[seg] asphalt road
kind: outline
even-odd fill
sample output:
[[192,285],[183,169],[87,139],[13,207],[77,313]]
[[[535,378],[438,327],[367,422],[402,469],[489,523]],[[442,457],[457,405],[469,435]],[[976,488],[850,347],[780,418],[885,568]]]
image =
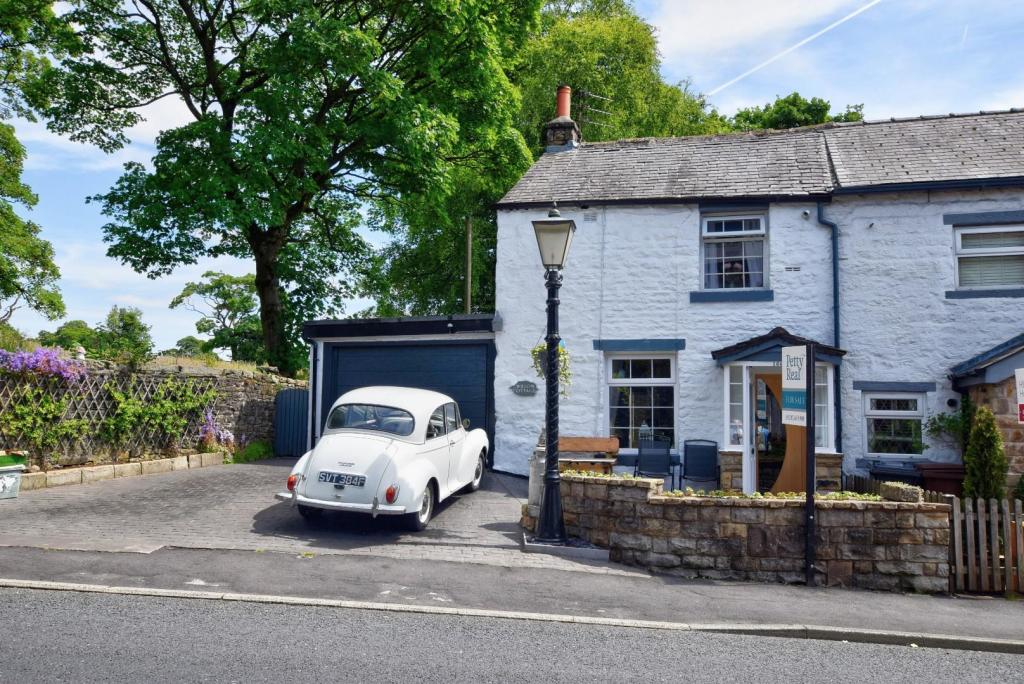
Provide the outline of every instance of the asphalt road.
[[6,589],[0,592],[0,682],[68,681],[214,681],[218,682],[307,681],[683,681],[854,681],[919,682],[928,672],[949,681],[1016,681],[1024,667],[1023,656],[917,648],[506,620],[195,600]]

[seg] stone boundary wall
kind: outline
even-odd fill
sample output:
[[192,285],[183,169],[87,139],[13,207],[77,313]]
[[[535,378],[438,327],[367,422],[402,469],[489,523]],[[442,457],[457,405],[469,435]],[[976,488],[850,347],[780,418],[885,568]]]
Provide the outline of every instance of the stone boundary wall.
[[[610,550],[610,560],[683,577],[795,583],[804,581],[804,502],[800,500],[663,496],[661,480],[610,478],[562,475],[563,515],[568,533]],[[892,591],[947,592],[949,572],[949,506],[945,504],[850,501],[818,501],[817,562],[820,584]]]
[[[280,390],[291,387],[306,388],[306,383],[267,372],[200,366],[152,366],[131,370],[110,362],[86,360],[87,375],[76,385],[60,386],[59,390],[69,402],[64,419],[84,419],[88,425],[82,437],[63,441],[56,450],[61,465],[104,464],[113,462],[113,455],[109,447],[98,438],[97,431],[101,421],[116,408],[103,386],[110,382],[144,400],[150,396],[168,378],[180,383],[192,382],[197,391],[215,390],[217,396],[211,407],[218,425],[232,432],[237,443],[248,443],[265,439],[273,444],[275,399]],[[159,436],[139,434],[129,445],[128,453],[132,460],[146,459],[151,453],[165,451],[167,444],[157,444]],[[195,445],[203,418],[200,411],[191,418],[178,447],[186,449]],[[14,378],[0,378],[0,411],[5,410],[22,380]],[[11,450],[25,449],[26,445],[18,443],[16,435],[0,439],[0,448]]]

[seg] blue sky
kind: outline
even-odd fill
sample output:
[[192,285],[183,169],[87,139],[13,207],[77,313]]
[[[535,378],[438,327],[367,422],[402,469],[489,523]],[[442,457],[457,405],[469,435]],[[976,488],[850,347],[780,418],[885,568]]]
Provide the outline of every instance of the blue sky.
[[[657,28],[665,78],[675,81],[687,79],[723,113],[732,114],[737,108],[764,103],[794,91],[826,98],[836,110],[853,103],[863,103],[867,119],[1024,107],[1024,5],[1018,0],[640,0],[637,10]],[[147,111],[148,120],[131,131],[132,145],[113,155],[53,136],[38,124],[17,123],[18,133],[28,149],[25,179],[39,195],[39,205],[27,215],[43,227],[43,236],[54,244],[62,274],[61,284],[70,317],[97,324],[114,303],[142,308],[158,348],[171,347],[178,338],[194,333],[195,313],[167,308],[168,301],[188,282],[210,268],[236,273],[251,271],[246,262],[225,260],[181,268],[168,277],[152,281],[105,256],[101,227],[105,222],[96,205],[84,202],[87,196],[106,191],[115,181],[125,160],[149,160],[155,133],[184,119],[180,106],[172,102],[163,102]],[[32,334],[57,326],[28,311],[18,311],[12,321],[16,327]],[[724,84],[768,61],[767,65],[723,89]],[[791,48],[835,23],[833,28],[796,49]],[[349,311],[363,308],[356,302]]]

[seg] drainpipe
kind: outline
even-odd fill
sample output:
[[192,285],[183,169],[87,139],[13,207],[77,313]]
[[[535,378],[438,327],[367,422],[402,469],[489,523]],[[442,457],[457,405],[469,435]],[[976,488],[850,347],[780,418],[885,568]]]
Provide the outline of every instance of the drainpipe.
[[[833,346],[840,349],[840,310],[839,287],[839,256],[838,252],[839,242],[839,227],[835,222],[826,218],[824,214],[824,202],[817,202],[817,219],[818,223],[829,228],[831,233],[832,296],[833,302]],[[837,452],[842,453],[842,405],[841,372],[840,366],[836,365],[834,370],[835,392],[835,402],[836,448]]]

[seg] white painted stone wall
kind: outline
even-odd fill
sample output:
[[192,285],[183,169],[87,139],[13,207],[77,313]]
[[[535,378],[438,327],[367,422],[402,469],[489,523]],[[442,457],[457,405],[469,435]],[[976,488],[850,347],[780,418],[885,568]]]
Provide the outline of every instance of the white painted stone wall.
[[[727,303],[690,303],[689,292],[699,289],[700,217],[697,205],[562,208],[563,216],[574,219],[578,227],[564,275],[561,297],[561,332],[572,359],[573,385],[561,404],[561,435],[607,435],[608,411],[604,353],[592,348],[595,339],[684,338],[687,347],[677,353],[677,439],[707,438],[725,444],[722,372],[709,353],[782,325],[795,334],[832,343],[830,232],[816,222],[814,203],[772,204],[768,216],[770,285],[775,295],[773,302]],[[927,395],[929,413],[946,409],[945,401],[953,395],[947,375],[950,367],[1020,332],[1024,299],[947,300],[944,293],[954,287],[953,233],[941,220],[944,213],[1024,208],[1024,193],[989,191],[841,197],[826,207],[826,215],[840,224],[842,347],[849,351],[842,368],[843,446],[847,471],[865,451],[862,394],[851,389],[854,380],[937,382],[938,391]],[[496,338],[495,392],[496,414],[495,468],[523,474],[543,423],[543,384],[532,368],[529,350],[543,339],[546,321],[544,281],[531,220],[546,217],[546,210],[503,210],[498,213],[496,308],[504,323]],[[535,397],[514,396],[509,387],[523,379],[536,382],[541,390]],[[935,443],[925,454],[931,458],[953,458],[949,449]]]

